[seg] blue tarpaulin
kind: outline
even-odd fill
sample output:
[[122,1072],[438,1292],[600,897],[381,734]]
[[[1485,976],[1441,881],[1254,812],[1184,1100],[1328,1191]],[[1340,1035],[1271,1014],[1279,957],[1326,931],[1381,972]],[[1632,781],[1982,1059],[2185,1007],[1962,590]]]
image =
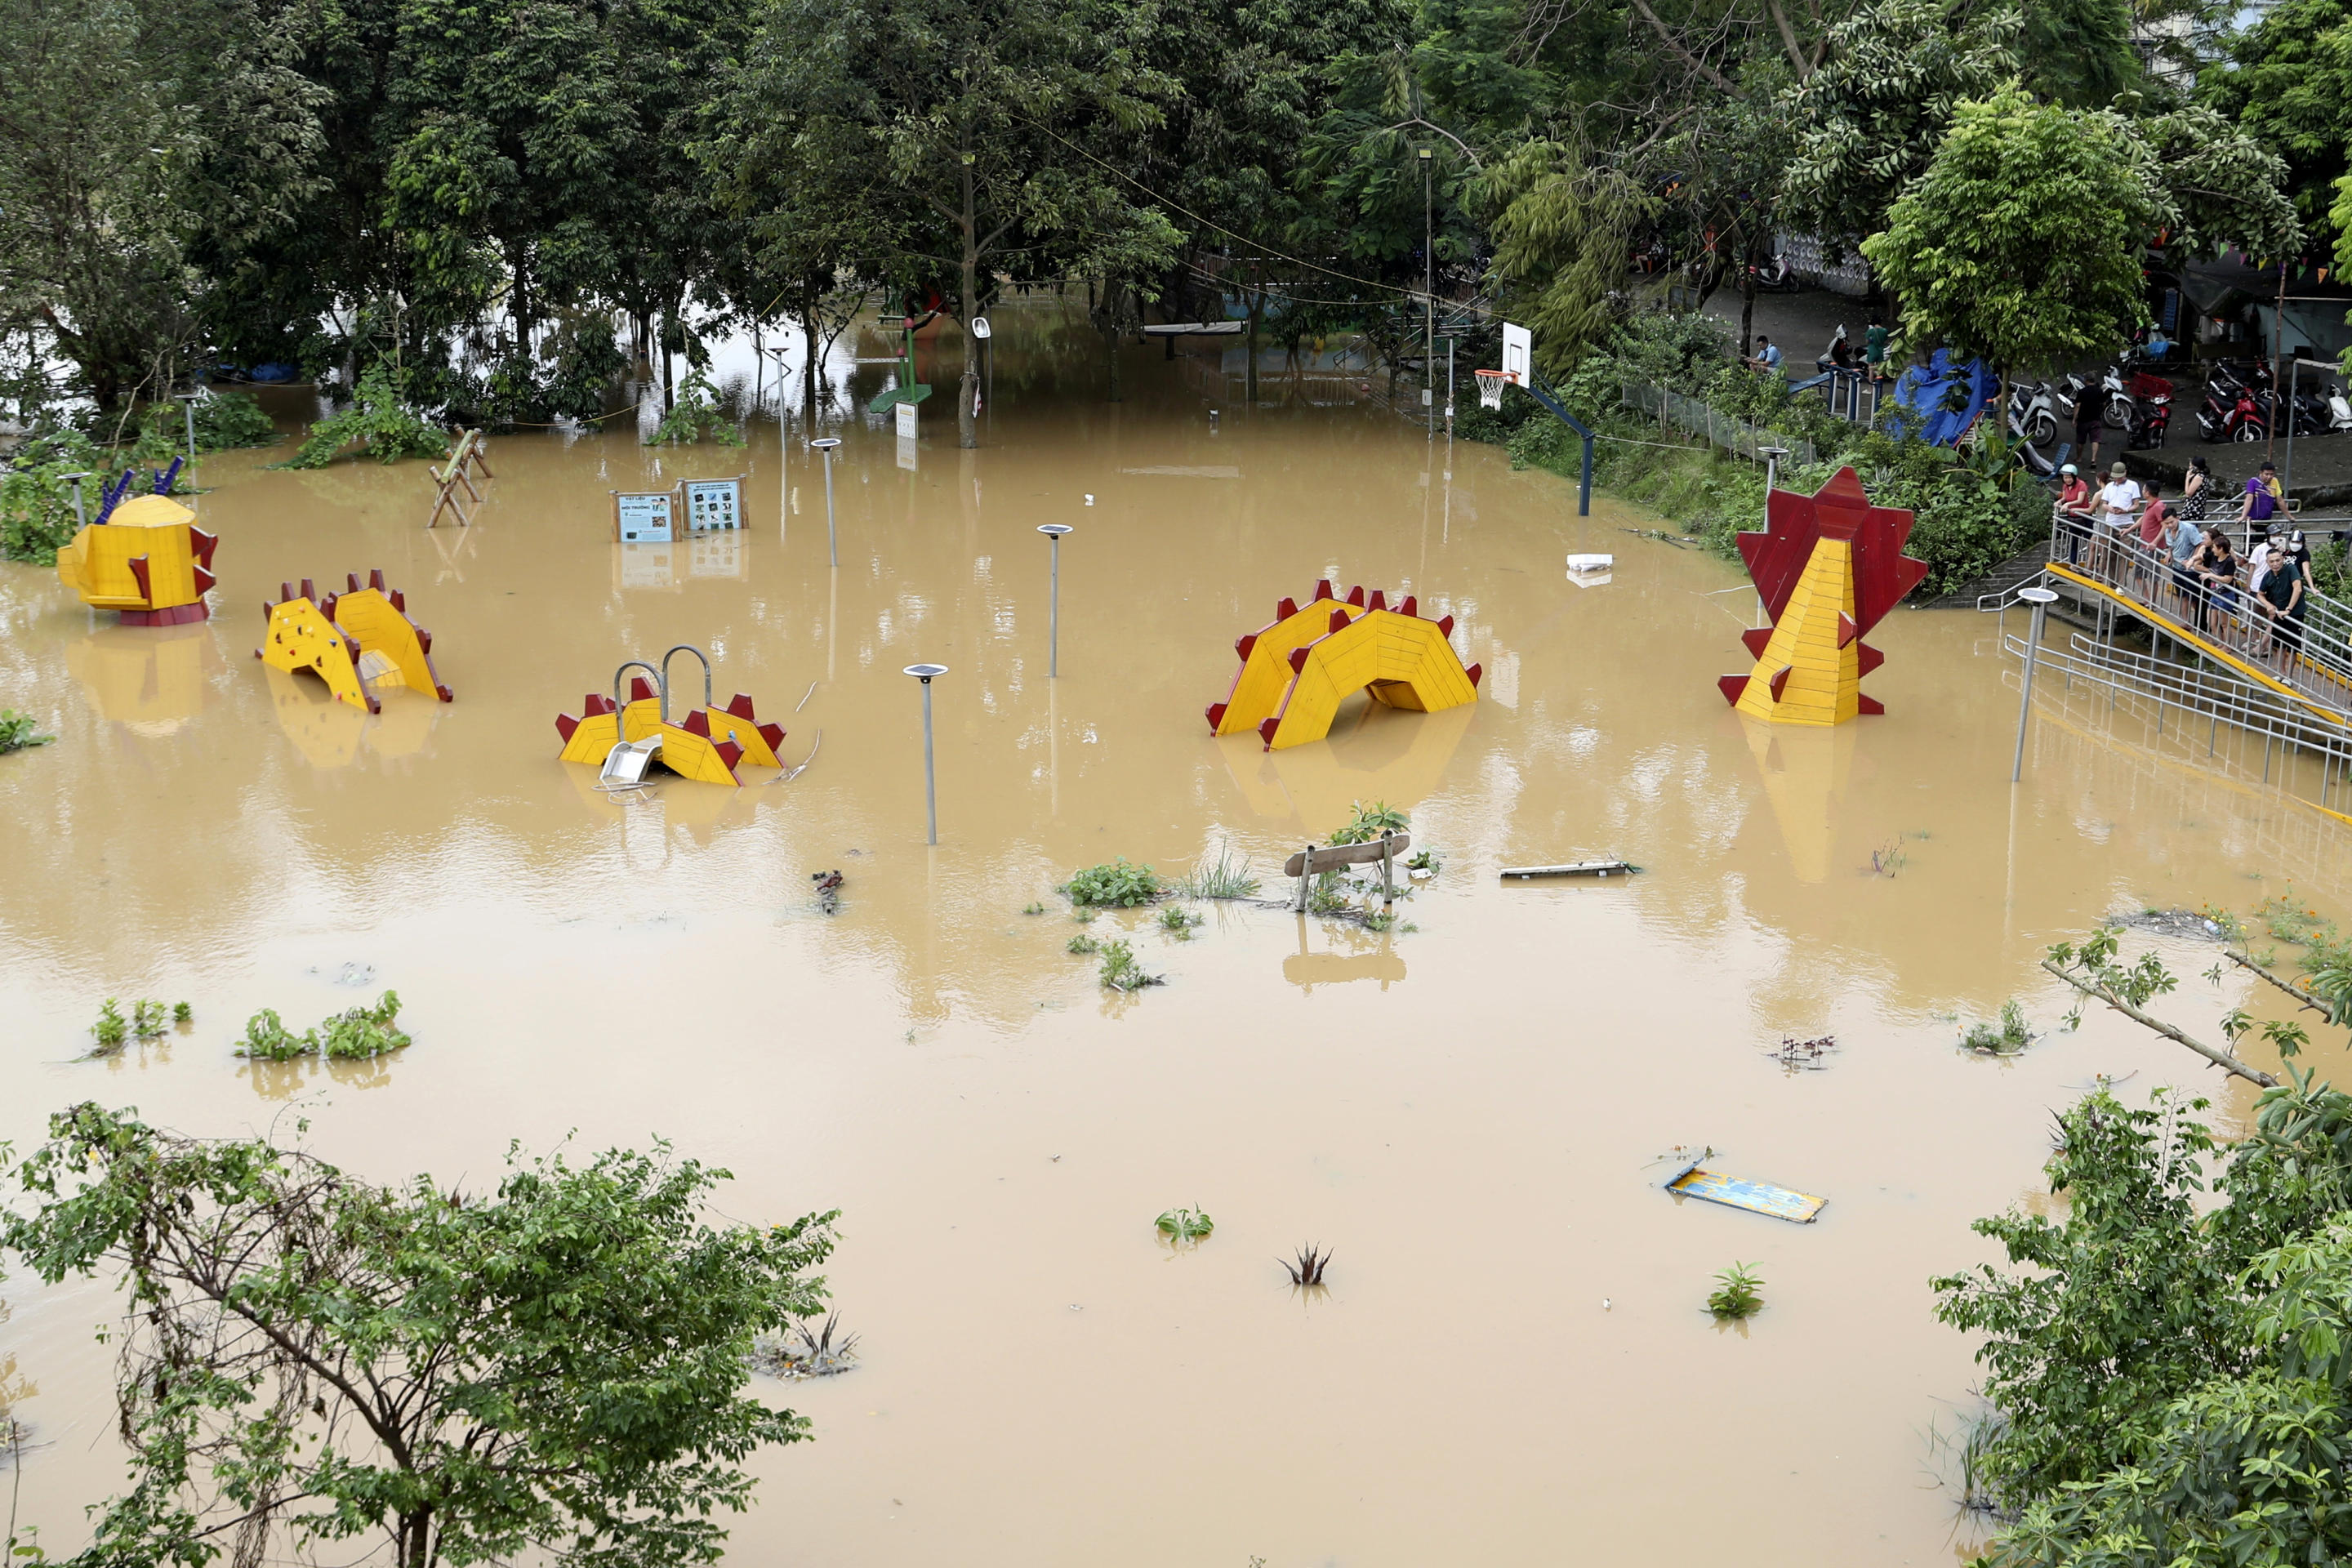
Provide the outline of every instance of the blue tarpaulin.
[[[1955,366],[1947,349],[1935,350],[1927,368],[1911,367],[1898,378],[1891,401],[1904,411],[1906,422],[1919,421],[1921,437],[1932,445],[1948,446],[1957,443],[1997,395],[1997,380],[1990,367],[1980,358]],[[1958,412],[1951,411],[1955,387],[1965,387],[1965,401]]]

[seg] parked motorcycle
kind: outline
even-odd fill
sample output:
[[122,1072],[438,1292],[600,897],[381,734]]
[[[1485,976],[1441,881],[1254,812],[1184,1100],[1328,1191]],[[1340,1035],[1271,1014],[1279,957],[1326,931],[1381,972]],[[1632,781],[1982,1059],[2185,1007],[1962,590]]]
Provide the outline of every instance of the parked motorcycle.
[[2330,384],[2325,398],[2329,411],[2329,430],[2334,431],[2352,430],[2352,397],[2348,399],[2342,385]]
[[2009,433],[2012,439],[2036,445],[2047,445],[2056,439],[2059,428],[2055,396],[2050,383],[2044,381],[2030,388],[2021,383],[2011,385],[2007,411]]
[[2239,378],[2227,365],[2216,364],[2210,374],[2205,395],[2197,416],[2203,440],[2251,443],[2265,440],[2270,433],[2265,410],[2253,387]]
[[2173,397],[2168,394],[2158,394],[2143,399],[2135,400],[2130,423],[2126,429],[2126,445],[2128,449],[2143,449],[2165,446]]

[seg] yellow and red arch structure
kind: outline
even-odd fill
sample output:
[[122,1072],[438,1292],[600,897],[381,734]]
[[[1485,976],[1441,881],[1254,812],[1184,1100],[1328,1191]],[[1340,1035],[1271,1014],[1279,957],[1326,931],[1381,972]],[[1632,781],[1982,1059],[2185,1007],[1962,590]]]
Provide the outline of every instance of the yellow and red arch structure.
[[1342,702],[1359,690],[1391,708],[1433,712],[1475,701],[1481,666],[1465,666],[1450,642],[1454,618],[1427,619],[1418,616],[1416,597],[1407,595],[1391,608],[1384,591],[1355,585],[1341,599],[1329,579],[1322,579],[1304,606],[1287,596],[1277,604],[1275,621],[1234,644],[1242,663],[1225,700],[1209,706],[1206,715],[1213,733],[1220,736],[1255,730],[1269,752],[1324,739]]

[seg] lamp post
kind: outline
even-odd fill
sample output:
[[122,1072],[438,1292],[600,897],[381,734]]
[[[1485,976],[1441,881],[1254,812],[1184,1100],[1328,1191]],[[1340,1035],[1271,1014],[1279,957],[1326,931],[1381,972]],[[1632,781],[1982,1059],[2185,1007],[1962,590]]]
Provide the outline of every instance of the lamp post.
[[2028,715],[2039,647],[2042,637],[2047,607],[2058,595],[2049,588],[2029,587],[2019,590],[2019,597],[2033,606],[2026,652],[2012,775],[2013,784],[2021,779]]
[[194,416],[194,406],[201,395],[193,392],[174,395],[184,405],[187,464],[192,471],[195,462],[195,434]]
[[838,567],[837,542],[835,523],[835,508],[832,462],[835,450],[843,445],[839,437],[823,437],[810,441],[809,446],[821,453],[824,460],[827,516],[829,561],[832,566]]
[[1049,538],[1051,552],[1049,605],[1049,679],[1057,678],[1058,616],[1058,547],[1062,537],[1075,531],[1070,524],[1052,523],[1039,526],[1036,531]]
[[919,679],[922,689],[928,833],[927,842],[934,847],[937,843],[932,710],[930,687],[933,678],[948,673],[948,666],[924,663],[907,666],[902,673]]
[[1435,430],[1435,404],[1432,384],[1433,380],[1433,214],[1431,181],[1433,150],[1425,145],[1418,150],[1417,159],[1422,173],[1424,194],[1424,275],[1425,340],[1423,396],[1427,412],[1428,437],[1433,441]]

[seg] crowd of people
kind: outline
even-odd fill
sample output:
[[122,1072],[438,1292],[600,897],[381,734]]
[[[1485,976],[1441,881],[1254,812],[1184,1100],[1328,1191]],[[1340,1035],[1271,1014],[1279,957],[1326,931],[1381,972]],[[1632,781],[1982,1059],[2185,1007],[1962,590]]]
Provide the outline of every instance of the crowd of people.
[[[2194,458],[2177,500],[2165,498],[2162,481],[2133,479],[2119,460],[2095,490],[2073,462],[2062,466],[2057,511],[2066,540],[2066,562],[2191,626],[2198,633],[2287,674],[2304,647],[2305,621],[2315,586],[2310,546],[2302,530],[2292,528],[2273,466],[2266,462],[2245,484],[2233,514],[2225,512],[2206,458]],[[2245,534],[2247,548],[2241,553],[2232,532]]]

